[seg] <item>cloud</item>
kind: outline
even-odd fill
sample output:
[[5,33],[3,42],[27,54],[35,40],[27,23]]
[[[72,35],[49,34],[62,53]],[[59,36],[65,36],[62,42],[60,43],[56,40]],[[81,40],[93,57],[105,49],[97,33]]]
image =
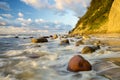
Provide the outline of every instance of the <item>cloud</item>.
[[57,29],[62,30],[70,30],[72,28],[71,25],[64,24],[57,21],[52,22],[42,19],[37,19],[33,20],[30,18],[27,19],[19,17],[18,19],[17,17],[17,21],[21,24],[22,27],[27,27],[35,29],[48,30],[59,30]]
[[22,27],[25,26],[23,27],[27,26],[32,23],[32,19],[31,18],[25,19],[24,18],[24,14],[20,12],[19,11],[17,21],[20,22]]
[[7,24],[4,22],[0,22],[0,26],[5,26]]
[[50,8],[52,6],[50,5],[48,0],[20,0],[25,3],[26,3],[26,4],[31,6],[35,8]]
[[38,23],[44,23],[46,21],[42,19],[35,19],[35,22]]
[[4,19],[1,15],[0,17],[0,26],[5,26],[6,25],[6,21],[4,21]]
[[17,18],[17,19],[21,24],[21,25],[25,27],[26,26],[27,26],[32,23],[32,22],[31,18],[26,19],[22,18]]
[[24,14],[20,12],[18,14],[19,17],[24,17]]
[[5,17],[1,15],[0,16],[0,27],[3,26],[20,26],[20,22],[17,21],[10,18]]
[[19,17],[13,20],[14,19],[3,17],[7,15],[2,16],[4,15],[0,15],[0,34],[1,34],[5,33],[3,34],[18,33],[34,33],[39,32],[39,33],[41,32],[46,33],[50,32],[51,33],[57,33],[63,31],[67,31],[71,29],[72,28],[71,25],[64,24],[57,21],[55,21],[53,22],[42,19],[34,19],[34,20],[30,18],[26,18],[22,17],[19,16]]
[[58,12],[60,16],[61,15],[66,14],[69,10],[74,12],[74,13],[77,17],[81,16],[86,12],[87,8],[87,5],[88,7],[91,0],[50,0],[53,1],[53,5],[52,3],[51,5],[49,0],[20,0],[25,3],[26,3],[26,4],[38,9],[45,8],[53,10],[55,10],[55,11],[58,15]]
[[10,7],[8,3],[4,2],[0,2],[0,9],[6,10],[10,10]]
[[57,21],[51,22],[46,20],[40,19],[36,19],[34,23],[30,24],[33,26],[34,26],[34,28],[42,29],[51,30],[69,30],[73,27],[70,25],[61,23]]
[[23,27],[11,26],[1,26],[0,30],[0,34],[24,34],[24,33],[28,34],[37,33],[42,33],[40,32],[44,33],[47,33],[49,31],[45,30],[41,30],[31,29],[27,27]]
[[12,18],[13,16],[10,14],[1,14],[1,16],[8,18]]
[[66,10],[70,10],[74,12],[76,16],[82,16],[86,11],[87,5],[88,7],[91,0],[55,0],[56,5],[55,3],[55,5],[58,10],[62,10],[62,11]]
[[4,18],[0,16],[0,20]]

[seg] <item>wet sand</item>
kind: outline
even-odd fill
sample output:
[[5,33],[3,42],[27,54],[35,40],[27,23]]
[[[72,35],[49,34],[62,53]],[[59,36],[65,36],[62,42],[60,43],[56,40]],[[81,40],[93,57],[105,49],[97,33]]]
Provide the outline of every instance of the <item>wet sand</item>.
[[[93,64],[93,69],[98,71],[98,73],[97,74],[105,77],[109,79],[110,80],[120,80],[120,57],[119,56],[117,57],[105,58],[101,59],[101,61],[94,65]],[[105,46],[109,46],[108,47],[107,51],[112,51],[114,55],[114,52],[118,52],[119,55],[120,53],[120,34],[101,34],[103,35],[98,34],[97,35],[93,35],[99,38],[107,38],[99,41],[103,42],[101,43],[105,45]]]
[[118,33],[114,34],[95,34],[91,35],[94,36],[98,38],[106,38],[104,39],[100,39],[100,40],[102,43],[103,44],[110,47],[109,48],[108,50],[111,51],[120,51],[120,34],[116,34]]
[[119,66],[120,66],[120,57],[115,57],[117,58],[108,58],[102,59],[105,61],[109,61]]

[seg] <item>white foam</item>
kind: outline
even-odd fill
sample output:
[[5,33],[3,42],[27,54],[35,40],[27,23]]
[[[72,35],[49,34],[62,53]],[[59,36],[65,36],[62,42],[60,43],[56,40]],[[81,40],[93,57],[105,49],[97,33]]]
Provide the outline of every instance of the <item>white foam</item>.
[[[99,53],[101,52],[99,50],[91,54],[81,54],[76,52],[80,52],[85,45],[83,45],[76,47],[74,42],[69,45],[65,46],[61,46],[59,45],[60,41],[59,39],[55,39],[55,40],[50,39],[48,43],[44,43],[34,44],[31,43],[19,44],[21,46],[25,46],[24,50],[9,50],[3,54],[11,58],[7,60],[9,60],[14,61],[19,59],[19,61],[15,64],[17,65],[12,65],[12,67],[10,67],[10,71],[14,73],[12,74],[10,74],[14,77],[8,76],[7,77],[1,76],[0,79],[3,80],[18,80],[13,76],[15,76],[20,73],[22,72],[23,73],[26,71],[30,71],[34,73],[35,76],[30,79],[33,80],[40,80],[38,79],[45,80],[64,80],[68,79],[71,80],[92,80],[90,79],[95,78],[99,80],[109,80],[105,78],[97,75],[95,71],[88,71],[76,73],[71,72],[67,71],[67,66],[70,59],[75,55],[81,55],[92,64],[99,59],[105,58],[116,57],[120,57],[120,52],[105,51],[107,50],[103,47],[102,46],[103,53]],[[36,54],[40,55],[40,57],[35,59],[30,58],[26,57],[31,54]],[[5,60],[4,62],[2,58],[0,66],[2,66],[6,65]],[[42,47],[34,47],[34,45],[39,45]],[[0,72],[1,75],[4,72]],[[74,76],[77,75],[78,73],[78,76]],[[63,75],[64,74],[66,75]]]

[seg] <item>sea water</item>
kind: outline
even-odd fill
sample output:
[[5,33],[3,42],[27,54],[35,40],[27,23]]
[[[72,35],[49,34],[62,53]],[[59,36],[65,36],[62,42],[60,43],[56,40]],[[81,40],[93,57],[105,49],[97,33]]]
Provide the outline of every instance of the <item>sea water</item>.
[[[112,57],[120,56],[120,54],[114,52],[114,55],[112,51],[105,51],[106,54],[100,54],[99,51],[94,52],[96,53],[90,54],[80,54],[80,52],[85,45],[82,45],[77,47],[75,46],[75,42],[70,42],[70,45],[62,46],[59,45],[60,41],[60,39],[59,38],[54,40],[49,38],[47,43],[31,43],[31,38],[28,37],[35,37],[37,38],[41,36],[40,34],[20,34],[16,35],[20,38],[15,38],[16,34],[3,34],[5,35],[0,35],[0,80],[110,80],[102,76],[97,75],[97,71],[91,70],[93,71],[84,71],[76,73],[68,71],[67,70],[67,66],[70,59],[72,57],[75,55],[81,55],[92,64],[94,64],[98,59]],[[35,58],[35,59],[29,57],[35,54],[36,54],[40,56],[39,58]],[[77,41],[77,39],[73,38],[69,38],[72,39],[75,41]],[[102,48],[103,50],[106,48]],[[113,67],[115,67],[114,65]]]

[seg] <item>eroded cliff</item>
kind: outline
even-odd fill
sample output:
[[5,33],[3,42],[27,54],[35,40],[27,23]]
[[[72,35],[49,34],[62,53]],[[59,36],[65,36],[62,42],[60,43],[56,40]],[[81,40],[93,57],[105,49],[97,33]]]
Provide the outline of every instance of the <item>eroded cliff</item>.
[[75,27],[71,32],[70,30],[70,34],[75,34],[88,33],[86,34],[95,33],[116,33],[120,32],[120,21],[119,23],[120,19],[119,21],[120,17],[120,0],[92,0],[90,4],[90,8],[89,6],[88,9],[86,13],[83,17],[80,18]]

